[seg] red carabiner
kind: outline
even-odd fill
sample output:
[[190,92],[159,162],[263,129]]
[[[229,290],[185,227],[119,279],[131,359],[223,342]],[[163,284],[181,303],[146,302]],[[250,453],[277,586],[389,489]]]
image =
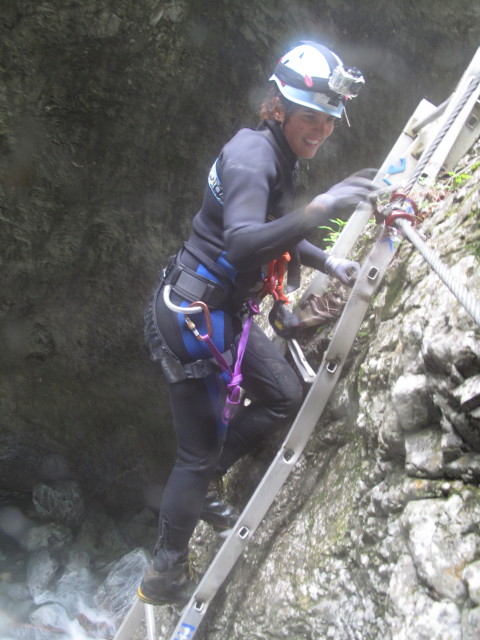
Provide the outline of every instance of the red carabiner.
[[[397,200],[401,201],[398,207],[394,206],[386,218],[384,223],[386,227],[391,227],[395,226],[395,221],[399,219],[405,219],[413,226],[415,226],[417,221],[418,209],[414,200],[402,192],[393,192],[389,201],[394,205]],[[406,204],[412,210],[410,211],[401,207]]]
[[283,294],[283,283],[285,271],[285,264],[291,260],[290,254],[286,252],[279,258],[272,260],[268,265],[268,271],[267,275],[264,279],[262,288],[257,296],[261,299],[267,295],[272,295],[275,301],[280,300],[287,303],[289,302],[289,298]]
[[[206,303],[202,301],[196,301],[187,306],[191,307],[196,306],[200,306],[205,316],[206,325],[207,329],[207,333],[208,337],[212,337],[212,326],[211,322],[210,311]],[[193,327],[195,327],[194,323],[186,316],[185,320],[190,329],[193,331]],[[202,340],[202,337],[199,333],[197,337],[200,340]],[[187,319],[191,321],[187,323]]]

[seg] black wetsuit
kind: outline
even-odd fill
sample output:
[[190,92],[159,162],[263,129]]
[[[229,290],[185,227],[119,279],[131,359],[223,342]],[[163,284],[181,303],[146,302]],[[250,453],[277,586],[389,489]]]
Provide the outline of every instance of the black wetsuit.
[[[300,263],[318,269],[323,269],[327,254],[304,239],[316,225],[301,210],[292,212],[297,160],[277,123],[268,120],[258,130],[242,129],[223,149],[210,173],[201,209],[194,218],[190,237],[177,258],[178,262],[215,284],[221,294],[211,312],[213,342],[222,353],[237,343],[241,328],[239,311],[255,283],[261,282],[261,267],[288,250],[292,256],[293,279],[296,280],[295,268]],[[257,325],[253,323],[242,365],[243,385],[251,401],[247,406],[241,406],[231,421],[225,434],[221,416],[224,381],[215,372],[203,378],[190,378],[169,384],[177,441],[177,460],[163,493],[160,514],[161,530],[171,548],[184,552],[200,514],[209,483],[216,473],[222,473],[276,429],[285,425],[294,417],[302,400],[302,389],[297,376],[278,350]],[[159,356],[154,347],[159,336],[182,363],[211,358],[210,350],[186,327],[184,314],[172,312],[164,303],[162,287],[158,287],[146,312],[146,337],[154,356]],[[170,301],[184,307],[192,302],[173,290]],[[203,313],[192,316],[201,334],[206,331]]]

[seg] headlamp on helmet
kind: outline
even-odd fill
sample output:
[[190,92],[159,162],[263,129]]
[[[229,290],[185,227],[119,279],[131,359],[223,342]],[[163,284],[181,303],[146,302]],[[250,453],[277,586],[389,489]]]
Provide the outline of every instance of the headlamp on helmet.
[[338,65],[332,72],[328,80],[328,85],[330,90],[347,98],[352,98],[357,96],[365,82],[364,78],[361,72],[356,68],[345,69],[342,65]]
[[300,43],[282,57],[278,63],[270,80],[275,81],[281,93],[290,101],[340,118],[344,112],[345,101],[356,96],[365,82],[361,72],[355,68],[346,69],[338,56],[323,45],[312,41],[305,41]]

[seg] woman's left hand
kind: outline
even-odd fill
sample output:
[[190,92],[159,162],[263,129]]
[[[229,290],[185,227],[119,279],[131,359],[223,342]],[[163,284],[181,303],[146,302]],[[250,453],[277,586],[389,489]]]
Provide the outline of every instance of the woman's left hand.
[[356,262],[341,258],[337,258],[333,256],[329,256],[325,262],[324,268],[326,273],[334,276],[339,279],[342,284],[352,287],[360,271],[360,265]]

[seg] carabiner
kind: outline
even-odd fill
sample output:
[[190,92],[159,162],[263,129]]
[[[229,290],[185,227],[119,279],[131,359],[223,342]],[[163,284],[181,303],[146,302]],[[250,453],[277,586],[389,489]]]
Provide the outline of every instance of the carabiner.
[[[396,191],[391,194],[390,203],[386,208],[391,210],[386,217],[384,223],[386,227],[390,227],[395,226],[395,221],[398,219],[406,219],[413,227],[416,224],[418,211],[415,201],[402,192]],[[396,201],[399,201],[398,207]]]
[[[210,337],[212,336],[212,326],[211,322],[210,311],[206,303],[202,301],[196,301],[187,306],[192,307],[197,306],[201,308],[205,316],[206,325],[207,329],[207,336]],[[188,327],[194,334],[199,340],[204,340],[204,336],[203,336],[196,330],[196,326],[190,318],[186,315],[185,320]]]

